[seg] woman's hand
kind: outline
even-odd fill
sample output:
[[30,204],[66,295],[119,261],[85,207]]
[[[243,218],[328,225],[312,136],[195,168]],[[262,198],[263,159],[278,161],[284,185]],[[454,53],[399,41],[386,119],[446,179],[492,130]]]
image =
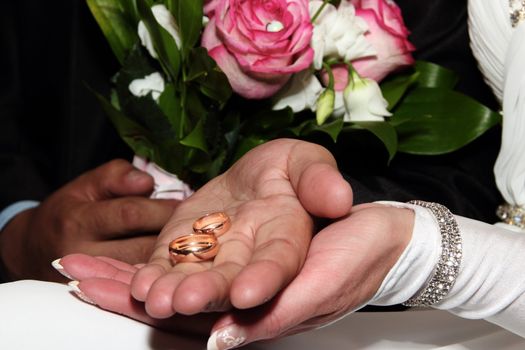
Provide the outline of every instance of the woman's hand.
[[83,295],[103,308],[170,331],[206,331],[210,329],[210,323],[215,319],[208,349],[228,349],[232,344],[243,345],[259,340],[276,338],[313,329],[330,323],[359,308],[371,299],[392,267],[406,247],[411,237],[414,215],[410,209],[402,209],[375,204],[355,206],[350,215],[326,227],[313,238],[303,267],[297,277],[274,298],[262,306],[246,310],[238,310],[222,314],[203,314],[193,317],[193,322],[186,322],[179,315],[166,320],[157,320],[147,315],[141,304],[130,298],[130,282],[137,268],[105,258],[97,258],[81,255],[66,256],[61,261],[66,271],[73,278],[81,281],[79,286]]
[[[272,298],[298,274],[304,262],[313,231],[313,221],[308,212],[318,216],[333,218],[343,216],[349,212],[352,204],[352,194],[349,186],[337,170],[335,161],[328,151],[317,145],[295,140],[277,140],[258,147],[247,154],[225,173],[213,180],[180,205],[159,236],[154,253],[148,264],[135,273],[131,283],[131,293],[136,300],[143,301],[148,315],[155,318],[166,318],[178,313],[189,315],[204,312],[229,310],[232,305],[239,309],[255,307]],[[194,263],[178,263],[173,266],[169,259],[168,244],[176,237],[190,233],[193,221],[204,214],[217,211],[226,211],[231,218],[232,226],[220,239],[220,251],[213,261]],[[111,302],[102,307],[112,309]],[[79,286],[83,289],[86,281]],[[302,202],[296,197],[300,194]]]
[[278,295],[271,301],[262,307],[250,310],[234,311],[223,316],[213,327],[214,331],[208,344],[208,349],[230,349],[232,344],[245,344],[259,340],[276,338],[313,329],[330,323],[363,306],[373,297],[387,274],[396,262],[410,241],[415,214],[409,209],[402,209],[376,204],[356,205],[350,215],[326,227],[313,237],[304,266],[296,278]]

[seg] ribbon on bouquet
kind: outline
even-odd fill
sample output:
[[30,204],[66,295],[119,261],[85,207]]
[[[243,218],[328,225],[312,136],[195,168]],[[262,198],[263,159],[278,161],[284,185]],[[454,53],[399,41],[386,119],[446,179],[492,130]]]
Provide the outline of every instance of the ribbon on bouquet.
[[133,160],[132,164],[138,169],[147,173],[153,177],[154,181],[154,190],[149,198],[160,199],[168,199],[183,200],[192,195],[194,191],[190,187],[190,186],[178,178],[177,176],[166,171],[153,162],[149,161],[146,159],[136,155]]

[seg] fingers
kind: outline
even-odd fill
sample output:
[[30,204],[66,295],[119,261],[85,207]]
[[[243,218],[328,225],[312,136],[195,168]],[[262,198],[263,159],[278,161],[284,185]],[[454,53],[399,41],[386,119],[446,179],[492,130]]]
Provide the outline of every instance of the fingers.
[[308,320],[317,316],[326,305],[330,305],[332,301],[324,298],[323,288],[326,289],[326,281],[303,281],[293,282],[278,296],[271,302],[255,309],[233,311],[217,321],[213,328],[214,330],[208,341],[208,349],[222,350],[231,348],[231,344],[243,345],[260,340],[277,338],[289,332],[296,331],[300,326],[303,330],[314,328],[319,324],[314,323],[306,325]]
[[132,293],[134,297],[146,303],[146,309],[151,316],[161,318],[171,317],[175,312],[189,315],[201,312],[220,311],[230,308],[230,301],[236,308],[247,308],[259,305],[270,299],[289,283],[298,272],[305,258],[312,231],[312,220],[293,196],[276,196],[276,198],[254,201],[239,209],[232,217],[232,226],[228,232],[219,238],[220,250],[213,262],[187,263],[179,263],[172,267],[167,258],[167,243],[158,245],[154,260],[137,273],[132,284]]
[[150,317],[146,312],[142,303],[135,300],[130,296],[130,288],[129,284],[119,281],[101,278],[94,278],[82,281],[74,287],[74,292],[83,300],[96,305],[103,309],[126,316],[139,321],[170,332],[179,333],[186,335],[191,334],[202,335],[209,334],[212,325],[220,315],[215,314],[208,314],[189,317],[178,316],[167,320],[161,320]]
[[[312,232],[312,219],[303,211],[299,209],[288,213],[284,212],[279,216],[263,224],[258,228],[252,257],[249,263],[239,273],[232,284],[230,296],[232,303],[236,308],[243,309],[254,307],[271,299],[297,275],[305,259]],[[279,208],[291,207],[292,203]]]
[[83,280],[95,278],[108,279],[130,284],[133,276],[137,269],[133,266],[117,260],[105,257],[94,257],[83,254],[72,254],[64,257],[52,264],[61,273],[74,280]]
[[327,150],[317,145],[302,142],[296,144],[292,149],[289,156],[288,167],[288,171],[292,185],[301,203],[308,212],[315,216],[327,218],[336,218],[341,217],[349,213],[351,209],[353,200],[352,190],[349,184],[342,176],[338,169],[334,158]]
[[383,233],[386,227],[374,224],[387,214],[383,211],[367,215],[364,206],[355,211],[360,214],[340,221],[329,226],[315,236],[309,249],[307,259],[298,276],[267,306],[254,315],[249,309],[246,313],[232,313],[218,321],[208,344],[208,349],[226,349],[233,338],[238,343],[245,344],[264,339],[271,339],[324,325],[339,318],[363,304],[374,294],[388,270],[388,266],[384,266],[385,255],[376,253],[382,243],[388,241]]
[[157,232],[161,230],[172,214],[178,202],[169,200],[153,200],[141,197],[127,197],[91,203],[80,208],[78,215],[86,220],[88,226],[93,229],[88,232],[96,232],[97,236],[92,238],[104,239],[119,238],[129,236],[134,233],[153,232]]
[[153,188],[153,180],[151,176],[144,172],[135,169],[128,161],[120,160],[114,160],[82,175],[70,183],[68,187],[75,196],[93,201],[101,200],[121,196],[145,195],[151,192]]

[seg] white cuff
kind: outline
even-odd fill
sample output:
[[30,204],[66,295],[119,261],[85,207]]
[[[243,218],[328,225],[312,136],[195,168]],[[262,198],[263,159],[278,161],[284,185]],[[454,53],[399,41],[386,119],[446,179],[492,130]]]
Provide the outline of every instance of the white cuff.
[[0,231],[2,231],[5,226],[17,215],[23,211],[36,207],[41,203],[37,201],[25,200],[23,201],[19,201],[14,203],[10,205],[0,212]]
[[414,211],[415,215],[414,227],[411,241],[397,262],[387,275],[382,284],[369,304],[374,305],[392,305],[404,302],[417,293],[421,288],[425,286],[440,258],[440,250],[441,238],[437,222],[435,218],[430,211],[422,207],[411,204],[385,201],[379,203],[400,208],[410,209]]

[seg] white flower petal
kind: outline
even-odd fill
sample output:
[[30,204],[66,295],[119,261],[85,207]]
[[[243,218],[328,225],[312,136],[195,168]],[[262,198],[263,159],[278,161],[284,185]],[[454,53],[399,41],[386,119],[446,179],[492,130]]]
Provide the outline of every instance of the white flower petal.
[[296,113],[308,109],[315,111],[316,109],[316,102],[323,90],[323,87],[315,75],[310,70],[307,70],[294,74],[287,84],[275,97],[276,102],[273,107],[274,110],[280,110],[289,107]]
[[[157,5],[153,5],[151,9],[154,16],[159,25],[167,31],[173,38],[176,44],[180,49],[181,45],[181,39],[178,26],[174,18],[168,9],[162,4]],[[159,58],[154,48],[152,38],[145,25],[141,20],[138,25],[138,35],[140,39],[141,43],[148,51],[153,58]]]
[[164,80],[162,76],[159,72],[155,72],[149,75],[148,75],[141,79],[136,79],[132,81],[129,85],[129,90],[133,95],[137,97],[141,97],[146,96],[151,93],[154,100],[158,100],[158,99],[164,90],[165,86]]
[[156,52],[154,48],[152,39],[145,25],[141,20],[138,25],[138,35],[142,45],[147,49],[149,53],[153,58],[157,58],[158,57]]
[[153,5],[151,9],[154,16],[156,20],[173,38],[176,44],[180,49],[181,45],[181,39],[178,26],[174,18],[169,10],[162,4],[157,5]]
[[343,94],[346,112],[344,118],[345,121],[384,121],[384,116],[390,116],[391,114],[387,109],[388,103],[383,97],[380,89],[378,85],[374,80],[368,79],[363,79],[354,72],[353,77]]
[[[343,59],[347,62],[360,58],[372,56],[377,54],[373,47],[366,39],[364,35],[368,29],[366,22],[362,18],[355,16],[355,9],[349,0],[342,0],[338,8],[330,4],[326,5],[314,24],[314,33],[312,37],[312,47],[314,51],[314,69],[321,69],[323,58],[328,57],[339,59]],[[310,1],[310,13],[312,17],[321,5],[322,1]]]

